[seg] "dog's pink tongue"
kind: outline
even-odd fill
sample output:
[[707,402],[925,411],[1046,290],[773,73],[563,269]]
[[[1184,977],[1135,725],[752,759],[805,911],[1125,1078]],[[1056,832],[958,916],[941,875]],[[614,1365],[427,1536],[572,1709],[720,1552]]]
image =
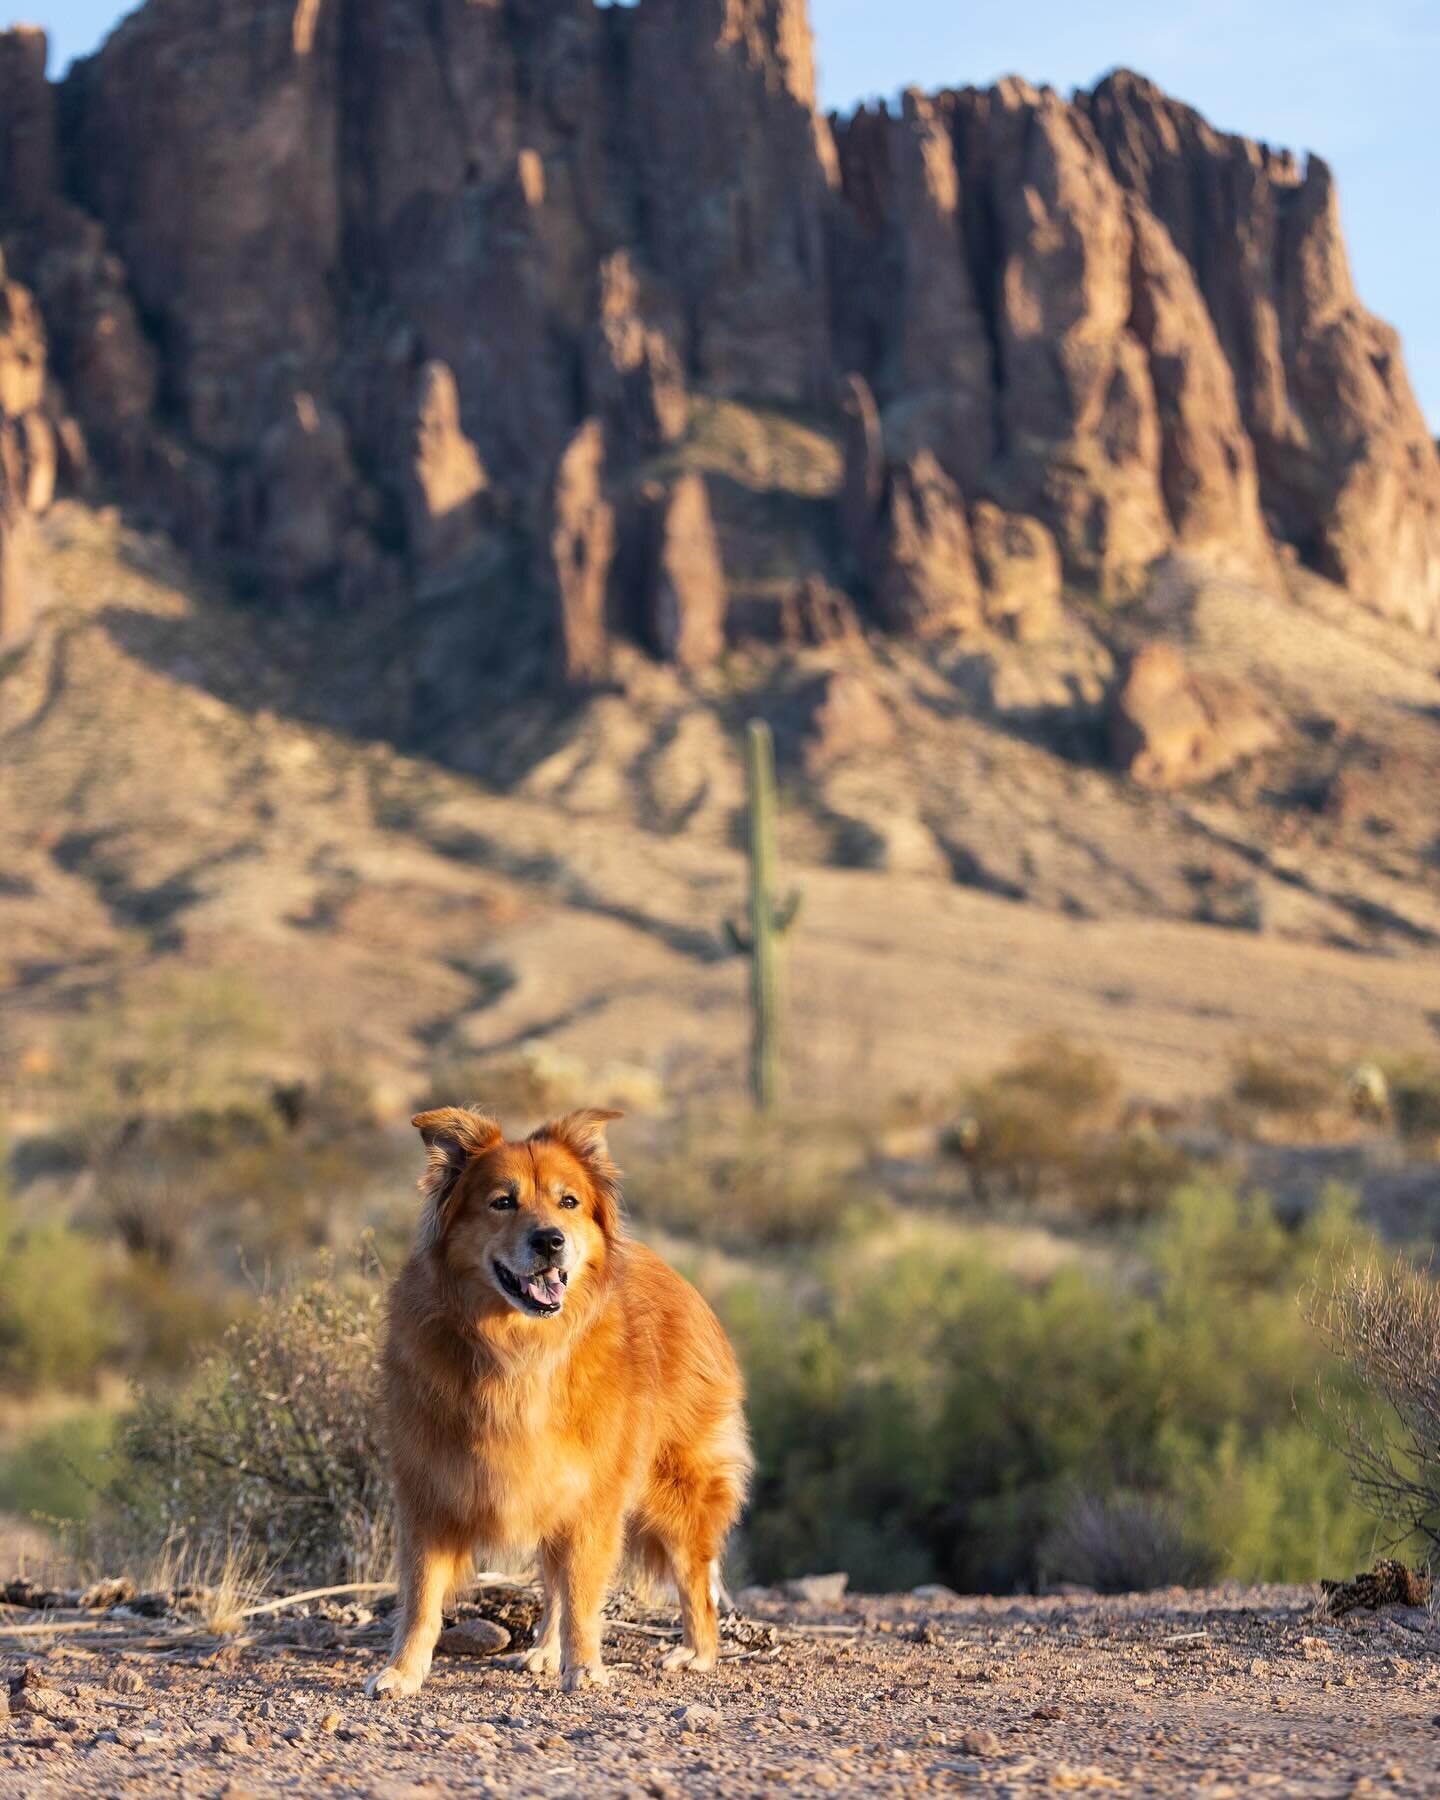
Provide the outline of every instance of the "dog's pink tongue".
[[563,1285],[557,1276],[538,1275],[528,1278],[525,1284],[525,1292],[539,1305],[555,1305],[560,1303],[564,1293]]

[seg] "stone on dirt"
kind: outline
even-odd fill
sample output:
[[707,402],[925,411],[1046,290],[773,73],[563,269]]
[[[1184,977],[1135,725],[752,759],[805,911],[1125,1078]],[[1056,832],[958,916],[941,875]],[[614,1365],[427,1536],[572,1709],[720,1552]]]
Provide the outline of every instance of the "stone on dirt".
[[848,1587],[848,1572],[809,1575],[788,1580],[782,1586],[786,1597],[792,1600],[815,1605],[835,1605],[843,1599]]
[[444,1653],[457,1656],[487,1656],[509,1648],[512,1636],[505,1627],[488,1619],[478,1618],[465,1620],[442,1631],[437,1648]]

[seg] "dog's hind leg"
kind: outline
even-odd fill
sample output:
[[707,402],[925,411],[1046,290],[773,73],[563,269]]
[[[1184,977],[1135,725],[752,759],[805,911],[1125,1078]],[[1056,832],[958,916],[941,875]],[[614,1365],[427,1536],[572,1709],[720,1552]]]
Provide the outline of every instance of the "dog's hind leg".
[[537,1674],[545,1674],[557,1672],[561,1665],[561,1615],[559,1569],[553,1553],[543,1545],[540,1554],[544,1596],[542,1611],[536,1627],[534,1643],[528,1650],[492,1659],[496,1666]]
[[405,1697],[417,1693],[427,1676],[443,1621],[443,1601],[459,1575],[469,1552],[407,1536],[402,1543],[400,1559],[401,1600],[394,1643],[389,1664],[367,1682],[366,1694],[373,1699],[384,1696]]
[[705,1553],[707,1547],[676,1546],[670,1551],[681,1608],[682,1643],[663,1657],[660,1665],[663,1670],[672,1671],[684,1668],[698,1673],[714,1670],[718,1657],[718,1602],[720,1587],[718,1559]]
[[656,1517],[652,1528],[666,1545],[681,1603],[682,1644],[661,1660],[662,1669],[714,1670],[719,1655],[720,1552],[742,1504],[751,1459],[742,1419],[737,1412],[723,1420],[710,1436],[673,1458],[669,1483],[651,1487]]

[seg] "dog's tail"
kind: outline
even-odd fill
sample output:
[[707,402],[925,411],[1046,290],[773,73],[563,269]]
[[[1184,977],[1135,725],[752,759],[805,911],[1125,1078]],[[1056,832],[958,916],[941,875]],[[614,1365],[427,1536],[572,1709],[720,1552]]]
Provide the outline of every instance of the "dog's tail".
[[[660,1542],[647,1534],[635,1534],[627,1540],[620,1578],[621,1584],[645,1606],[657,1607],[676,1604],[678,1595],[669,1557]],[[726,1584],[720,1559],[716,1558],[710,1565],[709,1587],[718,1611],[723,1614],[735,1610],[734,1598]]]

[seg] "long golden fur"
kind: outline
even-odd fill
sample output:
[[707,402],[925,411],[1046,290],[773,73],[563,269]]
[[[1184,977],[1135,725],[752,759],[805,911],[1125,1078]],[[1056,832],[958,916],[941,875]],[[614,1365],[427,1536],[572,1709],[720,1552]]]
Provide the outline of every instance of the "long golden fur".
[[751,1466],[739,1371],[723,1329],[696,1290],[624,1231],[618,1175],[604,1136],[613,1113],[587,1109],[553,1121],[522,1142],[507,1142],[497,1122],[476,1111],[443,1108],[414,1119],[429,1150],[424,1210],[414,1251],[392,1289],[384,1368],[400,1542],[400,1610],[390,1662],[367,1686],[371,1694],[413,1695],[428,1673],[447,1591],[467,1573],[474,1553],[538,1552],[547,1597],[534,1648],[513,1661],[536,1673],[558,1670],[567,1691],[604,1682],[600,1610],[614,1574],[626,1556],[675,1580],[682,1608],[683,1643],[663,1660],[668,1668],[712,1669],[717,1657],[718,1558],[741,1506]]

